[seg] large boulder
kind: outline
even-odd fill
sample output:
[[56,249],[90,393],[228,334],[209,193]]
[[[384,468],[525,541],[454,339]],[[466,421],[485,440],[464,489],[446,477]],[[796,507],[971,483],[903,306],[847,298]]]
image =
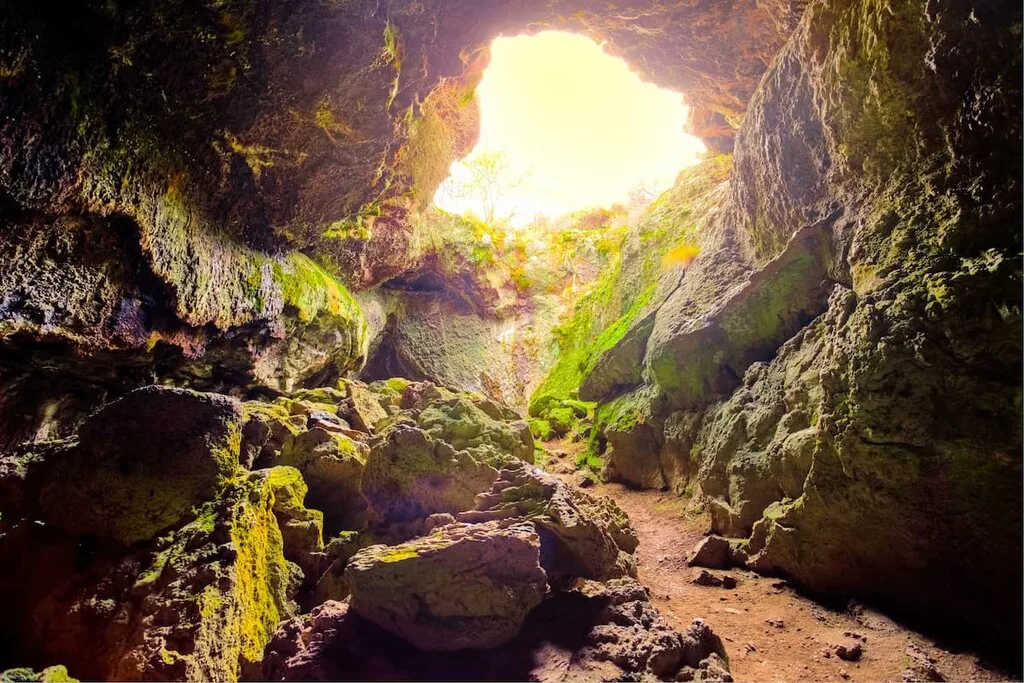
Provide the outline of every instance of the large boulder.
[[190,515],[193,508],[213,498],[226,480],[238,471],[242,412],[239,402],[223,396],[157,386],[141,388],[105,407],[81,426],[78,445],[54,458],[41,494],[41,513],[44,521],[73,534],[91,534],[115,539],[127,544],[148,540]]
[[287,465],[299,470],[309,488],[308,502],[310,506],[322,511],[329,529],[335,530],[356,525],[362,521],[366,504],[359,492],[370,449],[364,443],[353,439],[327,425],[312,428],[286,437],[279,453],[271,462],[275,465]]
[[27,519],[0,535],[0,552],[7,560],[0,569],[0,600],[12,610],[1,631],[8,646],[34,661],[63,661],[72,673],[86,680],[238,680],[244,668],[258,661],[274,627],[296,612],[292,598],[301,579],[301,571],[285,559],[283,541],[274,507],[283,508],[266,473],[255,473],[227,482],[216,498],[197,507],[195,518],[149,542],[126,547],[110,539],[71,536]]
[[460,521],[477,522],[495,519],[525,518],[534,523],[541,535],[543,551],[542,564],[552,580],[573,577],[581,577],[600,580],[636,574],[635,560],[631,557],[639,542],[624,512],[610,498],[596,498],[531,465],[521,463],[503,470],[489,491],[478,496],[475,510],[457,515]]
[[466,648],[488,648],[498,646],[516,636],[526,615],[544,596],[547,576],[540,565],[540,538],[530,524],[449,525],[436,530],[428,536],[395,546],[372,546],[357,553],[349,562],[345,574],[350,587],[352,608],[364,618],[400,636],[419,648],[428,651],[454,651]]
[[383,523],[403,522],[421,518],[433,513],[454,513],[473,508],[475,494],[487,489],[497,476],[497,470],[485,462],[478,461],[467,451],[458,451],[446,442],[434,438],[422,430],[406,423],[399,423],[384,431],[381,440],[371,449],[362,478],[362,494],[376,516]]
[[[498,467],[513,458],[533,463],[534,444],[532,435],[525,421],[519,419],[509,420],[492,417],[478,405],[464,397],[432,401],[420,414],[417,420],[418,425],[432,437],[445,441],[458,450],[468,450]],[[488,407],[493,412],[500,409],[491,403]]]

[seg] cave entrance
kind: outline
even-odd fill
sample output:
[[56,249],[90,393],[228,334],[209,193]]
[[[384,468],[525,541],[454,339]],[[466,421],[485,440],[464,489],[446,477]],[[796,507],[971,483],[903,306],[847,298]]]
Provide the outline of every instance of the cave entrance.
[[530,36],[499,37],[491,44],[491,60],[476,91],[481,111],[480,139],[468,156],[452,165],[449,177],[437,191],[434,204],[451,213],[470,214],[488,223],[504,222],[518,229],[542,217],[551,218],[586,209],[606,208],[651,196],[670,188],[680,169],[697,163],[705,149],[700,140],[684,132],[687,111],[682,94],[645,82],[620,59],[605,53],[600,45],[585,36],[565,32],[547,31]]

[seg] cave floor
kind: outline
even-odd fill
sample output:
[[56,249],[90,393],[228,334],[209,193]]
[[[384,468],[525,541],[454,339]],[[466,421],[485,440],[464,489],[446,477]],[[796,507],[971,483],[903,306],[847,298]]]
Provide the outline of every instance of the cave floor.
[[[933,659],[935,669],[942,677],[931,680],[966,681],[1014,680],[1013,676],[993,667],[972,653],[951,651],[933,640],[864,605],[851,602],[844,611],[830,608],[798,593],[784,581],[738,569],[707,571],[719,577],[730,575],[738,581],[734,589],[692,584],[693,568],[686,565],[687,555],[710,527],[709,515],[689,507],[687,498],[654,490],[635,490],[616,483],[600,483],[588,491],[613,498],[628,515],[640,541],[637,556],[640,581],[651,590],[652,602],[674,627],[682,631],[696,618],[704,619],[723,640],[735,681],[888,681],[925,680],[919,677],[904,678],[915,648]],[[570,472],[568,466],[585,444],[564,441],[548,443],[547,470],[575,483],[581,475]],[[831,645],[861,640],[863,654],[858,661],[843,661],[832,650]]]

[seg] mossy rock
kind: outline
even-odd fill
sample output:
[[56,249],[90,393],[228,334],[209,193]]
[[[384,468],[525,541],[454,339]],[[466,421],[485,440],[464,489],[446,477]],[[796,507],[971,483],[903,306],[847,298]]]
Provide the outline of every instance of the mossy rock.
[[71,677],[64,666],[55,664],[40,671],[36,671],[30,668],[14,668],[0,672],[0,683],[79,683],[78,679]]
[[384,432],[380,441],[372,447],[363,475],[361,493],[381,523],[394,523],[421,519],[432,513],[453,513],[472,508],[476,494],[487,489],[497,476],[497,470],[486,462],[479,461],[465,450],[457,451],[453,446],[432,436],[421,429],[405,424],[397,424]]
[[417,424],[434,439],[444,441],[457,450],[472,450],[497,468],[510,459],[518,459],[533,462],[533,437],[528,426],[524,421],[518,420],[512,422],[494,419],[468,398],[459,397],[451,399],[431,401],[417,418]]
[[546,575],[540,564],[540,538],[531,524],[505,526],[491,524],[445,525],[427,536],[396,546],[372,546],[360,551],[349,561],[345,574],[352,591],[351,606],[360,616],[398,635],[422,650],[447,652],[471,648],[493,648],[516,637],[528,612],[542,601],[546,588]]
[[80,429],[78,443],[55,461],[41,495],[42,516],[48,523],[74,534],[92,534],[115,539],[126,544],[147,540],[189,518],[192,509],[215,497],[225,482],[239,472],[242,411],[240,403],[224,396],[158,386],[136,389],[87,420]]

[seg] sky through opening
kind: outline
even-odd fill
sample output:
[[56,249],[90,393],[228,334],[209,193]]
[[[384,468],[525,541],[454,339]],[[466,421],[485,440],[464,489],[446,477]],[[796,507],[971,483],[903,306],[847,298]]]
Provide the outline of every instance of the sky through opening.
[[[533,36],[498,37],[491,46],[492,59],[476,92],[481,108],[481,135],[468,160],[484,152],[503,153],[511,176],[522,182],[500,201],[496,215],[520,226],[541,213],[553,217],[585,208],[604,207],[627,200],[630,190],[642,185],[659,193],[671,187],[680,169],[697,163],[704,147],[700,140],[683,132],[687,111],[681,94],[641,81],[622,60],[608,55],[588,37],[550,30]],[[473,196],[457,196],[451,178],[440,187],[434,202],[449,212],[482,214],[480,200]],[[451,170],[453,179],[466,176],[462,161],[454,163]]]

